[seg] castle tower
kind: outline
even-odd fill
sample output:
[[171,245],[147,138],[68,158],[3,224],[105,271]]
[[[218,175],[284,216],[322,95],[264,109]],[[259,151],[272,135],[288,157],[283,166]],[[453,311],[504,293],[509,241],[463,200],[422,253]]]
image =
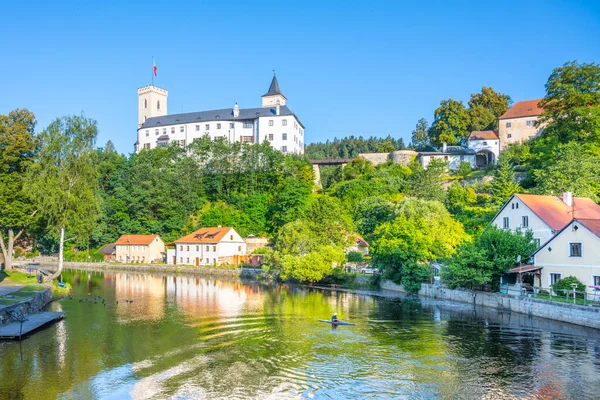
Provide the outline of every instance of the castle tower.
[[267,93],[262,96],[262,107],[272,107],[281,106],[285,105],[287,99],[281,92],[276,76],[274,75],[271,84]]
[[168,91],[164,89],[150,85],[138,89],[138,129],[148,118],[167,115],[167,105]]

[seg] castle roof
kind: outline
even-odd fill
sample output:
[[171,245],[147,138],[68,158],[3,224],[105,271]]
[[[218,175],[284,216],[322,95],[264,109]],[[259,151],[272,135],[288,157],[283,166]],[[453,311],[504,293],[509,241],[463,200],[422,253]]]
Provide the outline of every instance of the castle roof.
[[536,116],[541,116],[544,110],[537,105],[543,99],[538,99],[536,100],[532,100],[517,102],[498,119],[508,119],[525,117]]
[[499,138],[497,132],[493,130],[488,130],[484,131],[474,131],[469,135],[468,140],[499,140]]
[[262,96],[262,97],[274,95],[283,95],[281,92],[276,76],[274,75],[268,91],[265,95]]

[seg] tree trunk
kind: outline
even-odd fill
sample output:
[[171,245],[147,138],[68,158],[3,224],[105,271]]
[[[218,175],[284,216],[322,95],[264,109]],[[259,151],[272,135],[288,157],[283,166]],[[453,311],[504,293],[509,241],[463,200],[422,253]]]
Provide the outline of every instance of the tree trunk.
[[13,229],[11,227],[8,231],[8,241],[5,243],[1,234],[0,237],[0,246],[2,250],[2,253],[4,257],[4,266],[3,270],[6,269],[12,269],[12,258],[15,238]]
[[63,261],[64,255],[63,257],[64,251],[63,253],[64,247],[64,233],[65,229],[64,224],[61,228],[60,232],[59,253],[58,268],[56,272],[49,277],[49,280],[53,280],[57,278],[61,275],[63,268]]

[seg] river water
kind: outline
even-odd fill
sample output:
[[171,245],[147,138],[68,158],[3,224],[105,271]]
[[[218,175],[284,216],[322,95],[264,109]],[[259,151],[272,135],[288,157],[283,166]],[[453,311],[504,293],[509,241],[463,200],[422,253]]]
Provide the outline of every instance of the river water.
[[[283,286],[271,286],[181,275],[66,271],[63,277],[73,285],[73,298],[51,303],[50,310],[67,311],[66,319],[19,342],[0,342],[0,399],[220,399],[344,398],[493,399],[591,399],[600,397],[600,333],[594,330],[513,314],[415,298],[392,298]],[[335,310],[340,318],[354,321],[357,326],[333,328],[315,320],[329,318]]]

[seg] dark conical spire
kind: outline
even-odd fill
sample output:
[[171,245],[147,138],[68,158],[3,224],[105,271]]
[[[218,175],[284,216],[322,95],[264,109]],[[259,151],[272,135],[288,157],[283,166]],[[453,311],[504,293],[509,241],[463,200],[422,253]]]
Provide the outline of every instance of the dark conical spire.
[[275,72],[274,75],[268,91],[265,95],[266,96],[271,95],[282,94],[276,77]]

